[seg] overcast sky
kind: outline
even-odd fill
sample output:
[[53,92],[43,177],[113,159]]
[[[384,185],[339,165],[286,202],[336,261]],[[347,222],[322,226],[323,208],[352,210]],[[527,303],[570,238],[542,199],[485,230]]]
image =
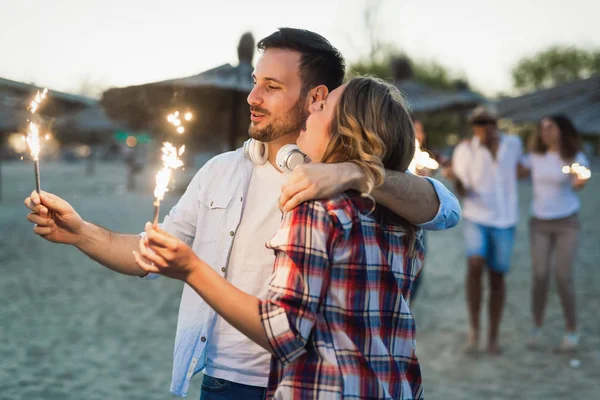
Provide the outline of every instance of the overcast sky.
[[[366,52],[366,37],[362,21],[365,0],[275,0],[271,1],[203,0],[0,0],[0,77],[33,83],[64,91],[76,91],[84,81],[105,86],[122,86],[191,75],[227,62],[237,63],[236,47],[241,33],[251,31],[258,40],[280,26],[302,27],[321,33],[340,49],[350,63]],[[468,78],[473,86],[489,94],[511,90],[510,68],[521,58],[553,44],[570,44],[600,48],[600,1],[584,0],[489,0],[385,0],[382,7],[378,27],[382,39],[395,44],[413,57],[436,60]]]

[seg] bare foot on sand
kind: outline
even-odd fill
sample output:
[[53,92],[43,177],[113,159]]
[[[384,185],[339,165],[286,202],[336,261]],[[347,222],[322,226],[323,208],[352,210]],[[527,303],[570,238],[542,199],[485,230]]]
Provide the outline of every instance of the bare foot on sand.
[[541,349],[542,345],[542,338],[541,329],[536,327],[531,332],[527,340],[526,344],[529,349],[536,350]]
[[488,345],[487,351],[489,355],[495,356],[499,356],[502,355],[502,350],[497,341],[493,341],[495,342],[490,342]]
[[498,334],[491,331],[488,337],[488,342],[487,353],[490,355],[494,356],[498,356],[502,354],[502,350],[499,344],[499,341]]
[[471,355],[479,353],[479,334],[476,330],[472,330],[468,333],[467,342],[467,343],[464,349],[464,353]]
[[575,333],[565,335],[560,345],[556,348],[554,350],[555,353],[572,354],[576,353],[579,345],[579,334]]

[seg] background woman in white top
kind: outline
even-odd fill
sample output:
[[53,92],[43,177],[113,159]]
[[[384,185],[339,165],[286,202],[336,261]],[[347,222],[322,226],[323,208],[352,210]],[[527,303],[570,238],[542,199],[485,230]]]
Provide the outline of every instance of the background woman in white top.
[[578,215],[580,202],[576,192],[584,187],[586,180],[575,175],[562,173],[562,168],[575,162],[588,167],[588,161],[580,149],[580,136],[571,121],[563,116],[549,116],[541,119],[537,131],[532,137],[530,143],[530,153],[525,163],[530,169],[533,186],[532,216],[530,222],[530,244],[532,260],[532,306],[534,327],[528,343],[532,346],[539,345],[547,299],[548,287],[551,264],[554,260],[557,286],[565,320],[566,333],[559,350],[575,350],[580,339],[577,329],[575,290],[572,276],[573,264],[577,251],[580,226]]

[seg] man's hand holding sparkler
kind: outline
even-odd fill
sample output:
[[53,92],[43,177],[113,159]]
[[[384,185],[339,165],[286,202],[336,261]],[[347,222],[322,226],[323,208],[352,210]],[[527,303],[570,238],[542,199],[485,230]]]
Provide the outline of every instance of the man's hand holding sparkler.
[[50,242],[68,244],[77,244],[84,221],[68,202],[50,193],[43,191],[39,194],[34,190],[29,197],[25,199],[24,205],[32,211],[27,215],[27,219],[35,225],[33,230],[38,235]]
[[140,236],[136,234],[122,234],[116,233],[84,220],[80,216],[68,202],[55,195],[43,191],[39,194],[35,191],[24,200],[24,204],[31,211],[26,218],[35,225],[33,231],[41,237],[51,242],[72,245],[97,262],[114,271],[131,276],[142,276],[146,273],[138,267],[131,251],[137,248]]
[[166,276],[170,278],[186,281],[190,275],[203,261],[199,259],[191,248],[178,238],[172,235],[148,222],[145,227],[145,236],[139,241],[139,251],[133,251],[134,256],[137,264],[141,269],[148,273],[154,273]]

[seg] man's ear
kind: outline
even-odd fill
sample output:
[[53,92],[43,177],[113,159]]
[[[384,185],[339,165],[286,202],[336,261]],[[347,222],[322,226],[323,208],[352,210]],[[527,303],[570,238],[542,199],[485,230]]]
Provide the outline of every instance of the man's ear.
[[320,85],[310,90],[308,98],[309,98],[309,106],[314,103],[317,102],[324,100],[328,96],[329,92],[328,88],[324,85]]

